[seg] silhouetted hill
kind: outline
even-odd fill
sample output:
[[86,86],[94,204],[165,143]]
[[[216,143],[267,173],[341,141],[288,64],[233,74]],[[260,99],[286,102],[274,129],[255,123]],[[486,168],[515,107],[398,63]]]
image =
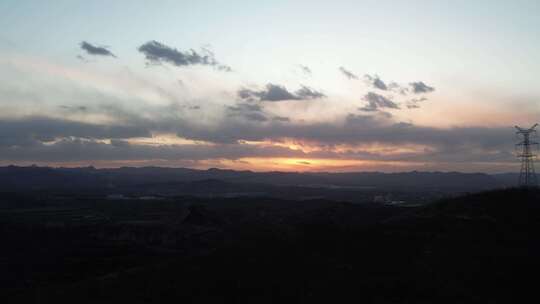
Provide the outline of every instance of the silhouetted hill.
[[425,207],[422,211],[424,215],[439,216],[460,216],[467,219],[489,219],[500,221],[517,220],[529,220],[540,221],[540,190],[535,188],[512,188],[510,189],[500,190],[478,193],[460,197],[443,200]]
[[[497,174],[492,175],[498,182],[499,183],[508,187],[515,187],[517,183],[519,177],[519,173],[501,173]],[[537,174],[537,179],[540,180],[540,174]]]
[[100,188],[105,186],[106,182],[103,175],[94,169],[90,168],[64,169],[57,169],[53,168],[32,166],[28,167],[9,166],[7,167],[0,167],[0,189],[4,191],[9,190],[23,190],[46,189],[67,189],[72,188],[76,189],[95,188]]
[[[50,197],[28,193],[6,196],[6,200],[16,200],[17,204],[4,204],[0,212],[0,231],[4,247],[0,254],[0,279],[6,301],[53,303],[101,303],[116,302],[143,303],[273,303],[289,301],[308,303],[354,302],[381,303],[513,303],[535,295],[536,285],[535,275],[540,271],[540,191],[532,189],[507,189],[477,193],[445,199],[423,206],[406,208],[379,204],[356,204],[317,199],[297,201],[247,197],[235,198],[177,198],[169,200],[102,200],[80,196]],[[228,185],[219,180],[193,181],[221,187]]]

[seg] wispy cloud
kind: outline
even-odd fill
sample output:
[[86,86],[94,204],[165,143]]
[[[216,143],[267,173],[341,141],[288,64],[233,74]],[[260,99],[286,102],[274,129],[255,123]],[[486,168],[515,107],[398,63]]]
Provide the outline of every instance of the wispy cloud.
[[313,89],[309,87],[305,86],[302,85],[300,89],[295,92],[296,96],[300,99],[316,99],[328,97],[325,94],[319,91]]
[[346,69],[345,67],[341,66],[340,68],[339,66],[339,71],[349,79],[358,79],[358,76],[356,75],[352,72]]
[[409,109],[415,109],[420,108],[420,103],[421,103],[428,100],[426,97],[422,97],[420,98],[414,98],[406,102],[406,107]]
[[233,117],[240,117],[246,119],[246,120],[262,122],[269,120],[263,111],[261,106],[257,104],[241,103],[234,106],[227,106],[228,116]]
[[364,77],[364,78],[368,84],[374,88],[381,90],[388,90],[388,88],[384,81],[382,81],[378,75],[373,75],[366,74]]
[[304,65],[300,65],[302,64],[298,65],[299,69],[306,75],[310,76],[312,75],[312,71],[308,66]]

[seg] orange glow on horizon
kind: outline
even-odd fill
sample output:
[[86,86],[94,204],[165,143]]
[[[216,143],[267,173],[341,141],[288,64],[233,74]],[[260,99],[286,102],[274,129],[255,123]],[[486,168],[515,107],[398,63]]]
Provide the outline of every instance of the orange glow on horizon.
[[237,160],[221,160],[220,165],[226,168],[241,170],[266,171],[304,172],[336,172],[359,171],[373,171],[382,170],[399,171],[415,165],[418,166],[424,166],[424,163],[419,163],[388,161],[359,160],[349,159],[323,159],[301,158],[289,158],[271,157],[269,158],[244,158]]
[[315,142],[287,139],[283,139],[279,141],[264,140],[266,141],[241,141],[242,144],[254,145],[262,147],[278,147],[287,148],[294,151],[300,151],[304,153],[322,152],[345,153],[372,153],[384,156],[398,155],[403,154],[423,154],[436,151],[431,147],[426,145],[414,144],[389,144],[377,143],[347,144],[325,145]]
[[279,171],[284,172],[363,172],[371,171],[384,172],[431,171],[440,171],[481,172],[502,173],[515,171],[517,164],[513,162],[480,162],[461,164],[429,162],[403,162],[360,160],[328,159],[280,158],[264,158],[225,159],[193,160],[165,160],[161,159],[137,160],[82,161],[62,162],[34,162],[30,161],[10,162],[0,161],[0,166],[14,165],[19,166],[28,166],[35,165],[43,167],[59,167],[72,168],[93,166],[99,168],[144,167],[185,168],[204,170],[211,168],[229,169],[238,171],[247,170],[257,172]]

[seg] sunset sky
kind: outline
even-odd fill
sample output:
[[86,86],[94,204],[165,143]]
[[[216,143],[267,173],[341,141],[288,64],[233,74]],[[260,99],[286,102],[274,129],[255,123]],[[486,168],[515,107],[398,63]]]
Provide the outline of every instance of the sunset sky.
[[124,166],[157,166],[203,168],[212,167],[260,171],[427,171],[508,172],[519,170],[514,145],[517,141],[513,125],[528,126],[540,121],[540,1],[342,1],[61,1],[4,0],[0,2],[0,164],[115,167]]

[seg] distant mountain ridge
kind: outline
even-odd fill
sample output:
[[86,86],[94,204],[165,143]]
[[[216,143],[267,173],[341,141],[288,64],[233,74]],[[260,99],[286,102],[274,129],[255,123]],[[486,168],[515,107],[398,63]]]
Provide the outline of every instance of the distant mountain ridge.
[[310,172],[306,173],[292,172],[261,172],[226,170],[213,168],[205,170],[182,168],[150,167],[125,167],[109,169],[97,169],[92,167],[70,168],[31,167],[7,166],[0,168],[0,189],[4,191],[16,189],[103,189],[129,187],[150,187],[158,185],[183,185],[196,183],[196,188],[229,186],[234,185],[264,185],[278,187],[350,188],[379,188],[414,190],[422,190],[475,191],[515,186],[518,174],[502,174],[492,175],[481,173],[440,172],[420,172],[416,171],[395,173],[367,172],[334,173],[326,172]]

